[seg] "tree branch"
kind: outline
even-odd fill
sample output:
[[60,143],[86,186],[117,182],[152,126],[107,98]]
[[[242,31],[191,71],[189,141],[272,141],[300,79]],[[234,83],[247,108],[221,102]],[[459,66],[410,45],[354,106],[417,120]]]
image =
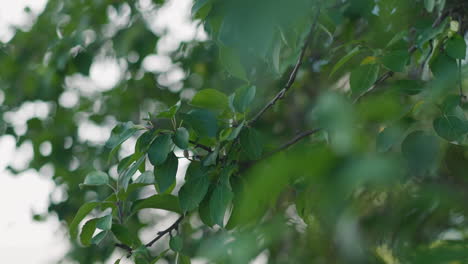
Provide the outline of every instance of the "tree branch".
[[314,129],[302,132],[298,134],[293,138],[282,145],[276,149],[266,154],[262,159],[269,157],[276,153],[286,149],[291,146],[300,141],[308,136],[312,135],[322,130],[321,128],[317,128],[319,129]]
[[205,150],[209,152],[212,152],[211,148],[202,144],[197,143],[196,141],[190,140],[189,143],[194,145],[194,146]]
[[133,253],[133,249],[129,246],[125,244],[121,243],[115,243],[115,246],[123,249],[127,251],[128,252],[127,257],[128,259]]
[[278,92],[275,97],[260,110],[251,120],[247,122],[247,125],[250,125],[254,123],[269,109],[279,100],[283,98],[285,94],[291,87],[295,81],[298,71],[302,64],[304,56],[308,46],[311,41],[317,27],[318,18],[320,13],[320,6],[317,7],[317,12],[315,16],[311,29],[308,34],[297,61],[290,75],[288,80],[283,89]]
[[162,231],[158,232],[156,237],[145,245],[147,247],[151,247],[154,243],[160,239],[165,235],[171,232],[173,231],[171,230],[177,229],[180,223],[184,218],[184,215],[183,215],[177,219],[171,226],[166,229]]

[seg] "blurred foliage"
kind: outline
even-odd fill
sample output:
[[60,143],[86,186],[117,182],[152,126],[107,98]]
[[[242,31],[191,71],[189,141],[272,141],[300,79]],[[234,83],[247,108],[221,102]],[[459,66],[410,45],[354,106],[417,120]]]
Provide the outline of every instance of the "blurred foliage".
[[[58,217],[69,230],[71,247],[62,262],[99,263],[129,258],[136,263],[190,263],[192,258],[204,259],[211,263],[247,263],[262,253],[270,263],[468,263],[467,227],[468,121],[466,117],[466,34],[468,22],[468,4],[463,0],[345,0],[341,1],[301,0],[195,0],[191,11],[195,30],[207,32],[208,39],[194,37],[163,53],[169,33],[154,26],[159,11],[170,5],[163,0],[143,1],[105,0],[50,0],[28,31],[18,30],[11,40],[0,47],[1,128],[3,133],[14,137],[18,148],[32,146],[33,156],[27,166],[8,167],[14,174],[32,168],[47,176],[67,195],[61,200],[51,198],[48,211],[35,216],[38,221],[50,215]],[[117,64],[116,82],[112,83],[102,71],[110,68]],[[154,226],[164,221],[164,217],[178,219],[154,233]],[[147,64],[152,60],[164,68],[153,70]],[[20,118],[23,109],[32,109],[33,114]]]

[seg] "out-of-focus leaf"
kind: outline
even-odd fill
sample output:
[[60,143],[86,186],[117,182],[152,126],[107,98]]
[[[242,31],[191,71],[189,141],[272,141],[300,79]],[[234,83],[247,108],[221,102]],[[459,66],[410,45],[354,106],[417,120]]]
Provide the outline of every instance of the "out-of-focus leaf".
[[224,228],[224,216],[227,209],[229,205],[233,198],[233,193],[228,183],[219,183],[215,188],[211,196],[210,203],[210,207],[211,217],[215,223]]
[[467,124],[455,116],[444,116],[446,115],[434,119],[433,124],[434,129],[439,136],[449,141],[455,141],[460,140],[461,137],[468,132],[468,128]]
[[170,248],[175,252],[180,252],[182,250],[183,246],[183,241],[181,236],[180,235],[176,235],[176,236],[171,237],[169,244]]
[[408,61],[409,61],[410,55],[408,51],[406,50],[395,50],[397,51],[392,51],[387,54],[382,58],[382,62],[384,66],[391,70],[395,72],[403,72]]
[[433,168],[436,164],[437,157],[439,153],[439,144],[437,138],[422,131],[414,131],[407,136],[402,143],[401,147],[403,155],[407,161],[409,168],[417,174],[423,173]]
[[351,72],[350,83],[351,89],[354,94],[359,94],[369,89],[374,84],[378,77],[379,70],[379,66],[376,64],[365,64],[367,65],[362,65],[357,68]]
[[212,110],[217,110],[222,111],[228,108],[228,97],[223,93],[215,89],[204,89],[196,93],[195,95],[192,99],[191,103],[192,105],[200,108],[204,108]]
[[182,149],[187,149],[189,145],[189,133],[186,128],[182,127],[179,127],[175,132],[173,140],[176,146]]
[[256,87],[254,86],[250,86],[246,85],[248,86],[243,86],[237,89],[236,88],[233,104],[235,108],[238,112],[243,113],[247,111],[247,110],[251,105],[256,93]]
[[260,158],[262,154],[263,150],[263,147],[261,135],[255,129],[251,128],[245,128],[240,134],[240,138],[241,146],[243,150],[243,152],[248,158],[252,160],[256,160]]
[[247,75],[243,65],[241,64],[240,57],[235,52],[235,51],[229,48],[221,46],[219,50],[219,58],[221,63],[224,67],[231,75],[240,79],[248,81],[247,80]]
[[360,47],[358,46],[357,46],[346,55],[339,60],[332,69],[330,75],[328,76],[332,77],[340,68],[361,51]]
[[467,45],[464,38],[462,37],[458,34],[456,34],[446,42],[446,49],[447,55],[453,58],[454,59],[465,59],[466,55]]

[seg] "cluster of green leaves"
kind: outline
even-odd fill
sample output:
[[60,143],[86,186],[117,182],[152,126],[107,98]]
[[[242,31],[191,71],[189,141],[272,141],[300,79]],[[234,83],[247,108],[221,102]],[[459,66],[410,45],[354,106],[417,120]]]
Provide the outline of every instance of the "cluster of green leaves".
[[[207,42],[185,42],[169,56],[186,74],[180,90],[168,89],[158,79],[165,74],[145,72],[142,65],[144,58],[154,53],[160,36],[148,29],[148,15],[163,5],[163,1],[152,1],[149,10],[144,10],[137,1],[50,1],[29,32],[19,32],[0,52],[1,69],[0,84],[8,111],[21,108],[22,102],[42,99],[51,105],[50,118],[28,120],[24,134],[9,120],[5,132],[16,137],[18,146],[31,140],[35,156],[28,166],[38,170],[52,163],[56,185],[67,187],[68,198],[61,202],[51,201],[49,211],[68,223],[73,246],[67,256],[81,263],[105,262],[116,249],[133,258],[136,263],[155,263],[162,258],[170,262],[189,263],[191,257],[203,257],[214,263],[247,263],[263,252],[269,263],[434,263],[466,262],[466,236],[468,208],[466,204],[467,138],[466,104],[464,99],[467,9],[463,0],[355,0],[337,1],[301,0],[247,1],[195,0],[191,13],[204,27],[210,38]],[[77,105],[70,108],[60,104],[67,78],[75,75],[88,76],[92,65],[103,53],[126,63],[125,76],[112,90],[90,96],[80,91]],[[170,237],[169,243],[158,243],[141,240],[141,231],[150,224],[141,216],[156,216],[150,208],[164,210],[180,216],[175,223],[159,234]],[[79,120],[84,120],[106,127],[114,119],[121,121],[113,130],[107,142],[101,146],[83,140],[78,134]],[[129,12],[128,23],[112,30],[112,22],[107,12],[123,16]],[[286,95],[277,93],[291,76],[291,67],[301,66]],[[120,145],[136,139],[135,148],[129,156],[121,157]],[[279,98],[253,122],[253,113],[267,105],[271,98]],[[52,153],[48,156],[41,155],[40,145],[51,141]],[[182,168],[182,159],[190,162],[186,174]],[[312,41],[305,40],[312,27]],[[140,114],[148,112],[144,125]],[[303,52],[302,64],[295,64]]]

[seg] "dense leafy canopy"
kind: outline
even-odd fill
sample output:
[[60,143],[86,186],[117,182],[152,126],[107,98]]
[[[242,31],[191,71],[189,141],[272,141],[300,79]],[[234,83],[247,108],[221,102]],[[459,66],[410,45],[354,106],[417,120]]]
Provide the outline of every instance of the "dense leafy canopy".
[[[103,0],[96,1],[50,0],[29,31],[18,30],[12,40],[0,46],[0,86],[3,103],[2,132],[15,137],[18,146],[32,145],[34,156],[27,167],[9,169],[17,174],[28,167],[43,172],[52,167],[51,179],[68,193],[67,198],[60,201],[51,200],[48,214],[55,214],[68,226],[72,246],[66,258],[84,263],[129,258],[136,263],[157,263],[162,259],[174,263],[190,263],[192,258],[202,258],[214,263],[247,263],[262,253],[271,263],[466,263],[468,259],[467,227],[468,121],[466,117],[466,33],[468,22],[468,4],[462,0],[350,0],[336,1],[314,0],[195,0],[191,12],[196,24],[208,34],[208,40],[195,39],[183,42],[165,55],[160,54],[167,33],[155,30],[152,23],[159,11],[169,4],[162,0],[145,1]],[[119,64],[118,80],[108,88],[92,82],[93,69],[106,60]],[[45,106],[47,114],[30,116],[23,124],[13,117],[25,107],[39,108]],[[151,71],[144,62],[155,56],[170,57],[167,69]],[[145,239],[153,226],[164,219],[175,219],[149,241]],[[96,131],[111,131],[100,140],[87,139],[84,132],[91,127]],[[44,144],[52,146],[49,154],[42,151]]]

